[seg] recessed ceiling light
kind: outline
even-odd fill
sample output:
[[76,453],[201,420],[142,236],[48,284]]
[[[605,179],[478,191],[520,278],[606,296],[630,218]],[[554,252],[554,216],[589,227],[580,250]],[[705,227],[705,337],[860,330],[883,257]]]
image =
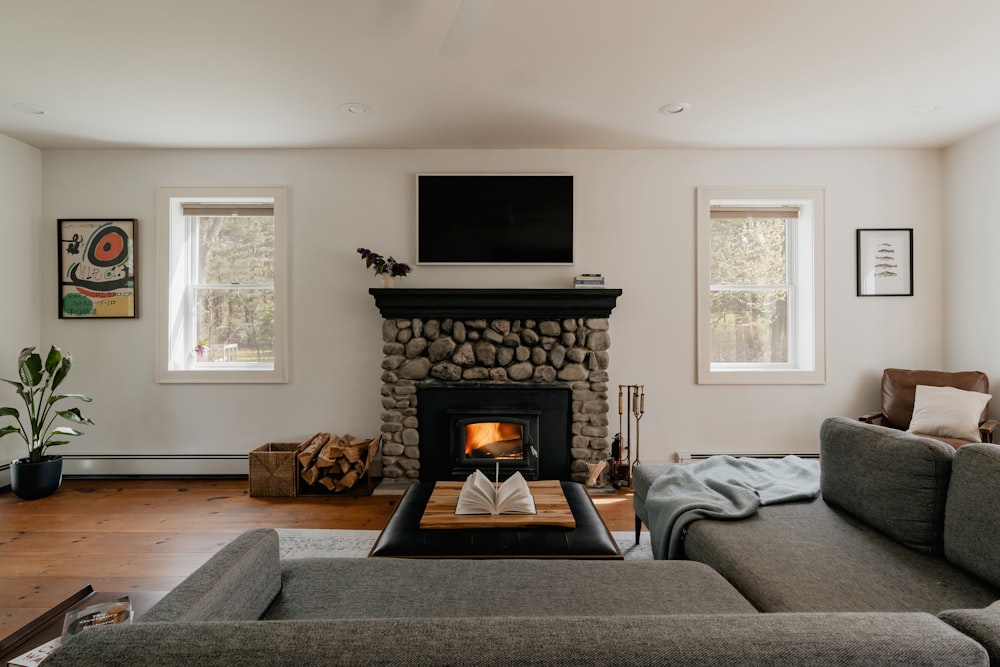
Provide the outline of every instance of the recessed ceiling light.
[[909,109],[909,113],[920,114],[926,114],[935,112],[939,110],[939,107],[935,104],[929,103],[916,106]]
[[345,103],[341,105],[341,109],[347,113],[356,114],[363,114],[371,112],[372,108],[366,104],[358,102],[354,102],[352,103]]
[[678,114],[688,110],[691,108],[691,104],[686,102],[673,102],[665,104],[659,108],[659,112],[665,114]]
[[27,103],[15,103],[11,106],[17,111],[38,117],[46,117],[50,115],[50,112],[46,109],[35,104]]

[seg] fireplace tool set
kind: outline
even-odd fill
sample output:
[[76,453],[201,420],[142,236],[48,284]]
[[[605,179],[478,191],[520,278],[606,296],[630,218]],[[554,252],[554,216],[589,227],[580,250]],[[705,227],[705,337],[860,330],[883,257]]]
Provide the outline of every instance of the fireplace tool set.
[[[619,385],[618,403],[619,423],[619,431],[613,440],[610,464],[611,472],[611,481],[613,486],[627,488],[632,486],[632,469],[639,464],[640,423],[645,411],[645,398],[644,385]],[[633,451],[633,441],[632,436],[633,422],[635,431],[634,448],[634,460],[632,459]]]

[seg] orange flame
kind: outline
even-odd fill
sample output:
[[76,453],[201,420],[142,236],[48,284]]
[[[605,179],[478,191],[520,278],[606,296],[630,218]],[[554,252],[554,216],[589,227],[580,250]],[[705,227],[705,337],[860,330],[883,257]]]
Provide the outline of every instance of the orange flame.
[[513,440],[520,440],[522,436],[522,426],[517,424],[502,422],[481,422],[466,425],[466,456],[473,456],[476,450],[485,448],[496,443]]

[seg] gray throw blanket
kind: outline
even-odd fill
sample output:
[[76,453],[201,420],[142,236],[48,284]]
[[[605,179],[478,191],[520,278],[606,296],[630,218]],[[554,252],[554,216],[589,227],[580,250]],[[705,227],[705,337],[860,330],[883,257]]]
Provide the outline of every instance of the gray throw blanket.
[[753,515],[761,505],[810,499],[819,495],[819,460],[807,460],[791,455],[780,459],[764,459],[724,456],[715,456],[697,462],[672,466],[668,472],[654,481],[648,491],[646,501],[653,553],[655,559],[675,559],[682,553],[682,534],[687,525],[698,519],[740,519]]

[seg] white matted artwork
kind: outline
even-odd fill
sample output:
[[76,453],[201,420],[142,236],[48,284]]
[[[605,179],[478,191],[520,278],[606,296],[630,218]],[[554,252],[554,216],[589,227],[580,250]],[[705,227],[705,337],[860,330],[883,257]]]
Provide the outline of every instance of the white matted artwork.
[[857,296],[913,296],[913,268],[912,264],[913,248],[913,229],[857,229]]

